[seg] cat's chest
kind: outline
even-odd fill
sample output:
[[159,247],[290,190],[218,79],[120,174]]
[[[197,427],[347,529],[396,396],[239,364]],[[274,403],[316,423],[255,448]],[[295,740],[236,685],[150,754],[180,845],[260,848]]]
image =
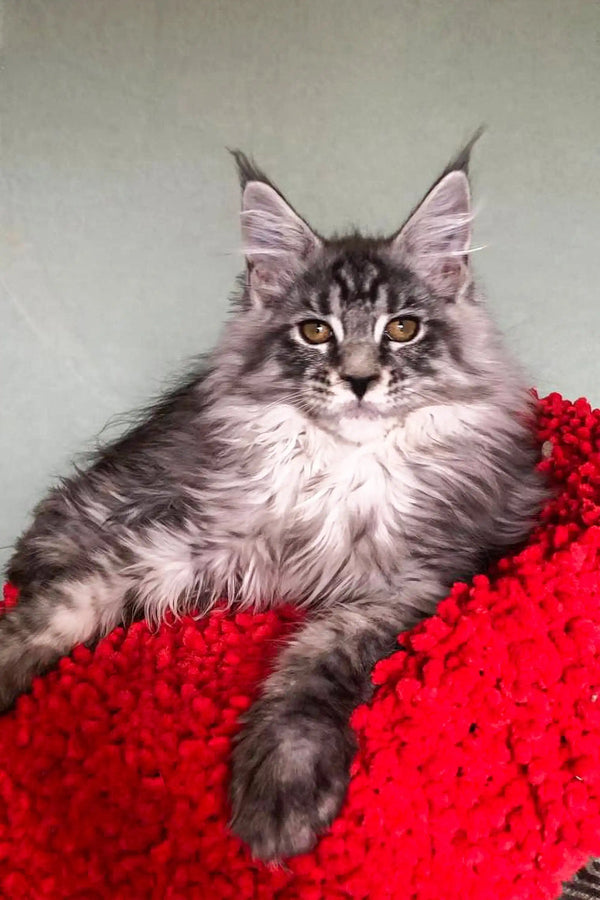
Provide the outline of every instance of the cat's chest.
[[390,428],[360,432],[354,442],[310,424],[298,412],[279,409],[249,411],[247,422],[238,423],[227,454],[229,461],[204,499],[212,510],[210,540],[202,564],[216,595],[225,593],[249,604],[261,596],[265,602],[278,598],[313,600],[342,598],[350,591],[377,591],[392,586],[404,568],[416,522],[423,522],[422,507],[425,494],[440,502],[449,474],[442,464],[442,449],[463,437],[465,416],[449,415],[446,410],[427,410]]
[[264,454],[256,486],[257,496],[264,498],[256,521],[259,528],[280,536],[282,540],[319,549],[334,558],[349,553],[356,544],[363,542],[389,544],[391,535],[397,538],[401,521],[410,509],[413,478],[410,468],[392,440],[385,435],[363,444],[353,444],[319,430],[306,428],[292,441],[279,440],[263,448]]
[[362,526],[369,523],[375,513],[381,518],[396,506],[402,506],[402,495],[406,502],[410,471],[397,455],[384,449],[366,448],[343,445],[338,447],[325,447],[313,454],[302,447],[293,457],[281,460],[272,467],[272,501],[270,506],[275,518],[297,522],[332,517],[338,521],[341,527]]
[[264,427],[251,442],[238,442],[243,449],[234,471],[213,483],[213,494],[208,500],[213,511],[209,541],[198,559],[204,579],[215,597],[226,595],[243,604],[269,603],[282,599],[305,603],[334,601],[357,589],[372,591],[390,583],[402,563],[402,521],[410,505],[409,471],[391,447],[353,446],[309,429],[289,431],[280,423],[271,430]]

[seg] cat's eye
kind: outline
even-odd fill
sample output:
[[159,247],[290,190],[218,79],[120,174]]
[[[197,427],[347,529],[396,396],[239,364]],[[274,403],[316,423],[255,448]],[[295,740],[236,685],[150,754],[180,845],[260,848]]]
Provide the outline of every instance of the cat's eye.
[[308,343],[313,345],[327,343],[332,337],[332,329],[326,322],[319,320],[304,321],[299,326],[299,331],[303,339]]
[[407,342],[413,340],[416,336],[419,330],[419,321],[412,317],[399,317],[389,321],[386,327],[384,333],[389,340],[396,342]]

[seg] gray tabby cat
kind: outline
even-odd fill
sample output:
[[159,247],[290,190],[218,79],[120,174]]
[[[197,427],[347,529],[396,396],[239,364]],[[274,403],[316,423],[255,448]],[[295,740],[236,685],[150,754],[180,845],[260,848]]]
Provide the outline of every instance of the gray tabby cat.
[[261,609],[286,600],[311,609],[308,621],[285,650],[247,717],[234,751],[231,793],[233,830],[263,859],[279,859],[308,850],[341,808],[355,746],[348,722],[352,709],[369,697],[373,664],[393,650],[397,634],[433,612],[454,580],[467,579],[492,559],[525,538],[545,497],[545,488],[535,468],[539,454],[531,434],[532,398],[485,312],[469,267],[471,207],[467,173],[470,145],[453,162],[396,234],[381,240],[356,234],[327,240],[311,229],[276,189],[241,153],[236,154],[243,189],[242,230],[247,267],[241,290],[217,348],[187,382],[159,402],[133,431],[99,453],[89,468],[65,480],[38,506],[33,523],[18,542],[7,575],[21,590],[19,605],[0,619],[0,708],[7,709],[31,681],[79,643],[99,637],[137,610],[156,622],[167,610],[208,609],[224,595],[234,608]]

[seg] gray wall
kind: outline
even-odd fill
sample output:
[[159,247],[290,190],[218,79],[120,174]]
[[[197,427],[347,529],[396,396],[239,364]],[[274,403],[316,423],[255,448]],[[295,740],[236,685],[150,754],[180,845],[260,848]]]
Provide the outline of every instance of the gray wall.
[[584,394],[600,404],[599,200],[600,3],[590,0],[189,0],[7,0],[4,9],[4,59],[1,78],[3,219],[0,230],[0,545],[9,545],[26,520],[27,510],[55,474],[65,471],[73,454],[89,447],[109,418],[146,400],[189,355],[208,347],[215,337],[240,260],[238,250],[237,187],[226,145],[250,150],[316,227],[326,230],[353,223],[372,229],[394,229],[462,140],[483,120],[491,127],[477,151],[474,169],[476,196],[481,205],[475,242],[489,245],[475,258],[498,320],[542,391],[559,390],[572,398]]

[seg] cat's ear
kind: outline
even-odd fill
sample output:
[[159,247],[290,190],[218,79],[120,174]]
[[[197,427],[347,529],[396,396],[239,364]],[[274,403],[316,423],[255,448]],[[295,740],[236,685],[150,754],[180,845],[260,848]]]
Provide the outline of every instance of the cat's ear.
[[418,275],[434,292],[450,299],[458,298],[470,278],[468,254],[471,240],[471,225],[473,217],[468,172],[471,150],[485,129],[482,125],[449,165],[442,176],[417,207],[392,241],[393,252],[401,262]]
[[249,289],[252,300],[257,303],[264,303],[281,294],[305,264],[310,255],[318,248],[320,241],[307,224],[258,170],[241,154],[235,154],[243,190],[241,219],[243,250],[247,264]]
[[468,251],[470,246],[472,213],[469,184],[466,173],[461,170],[454,170],[445,175],[426,196],[393,240],[392,246],[395,255],[436,293],[453,300],[460,294],[469,277]]

